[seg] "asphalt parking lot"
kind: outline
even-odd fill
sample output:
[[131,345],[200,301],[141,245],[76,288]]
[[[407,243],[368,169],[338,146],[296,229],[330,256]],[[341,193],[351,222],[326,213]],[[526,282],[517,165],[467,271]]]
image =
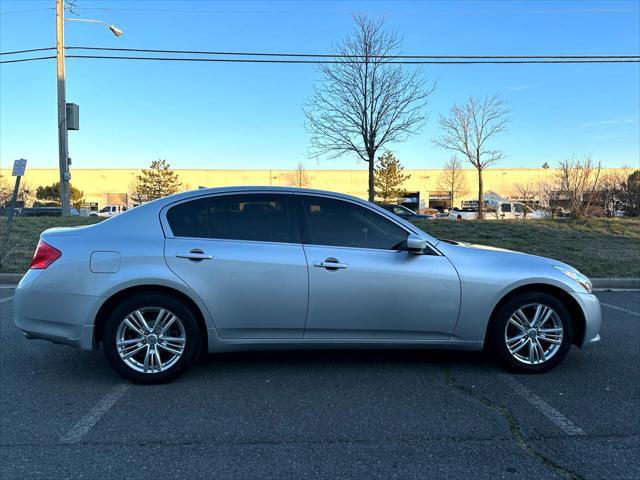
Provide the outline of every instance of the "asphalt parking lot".
[[505,374],[479,353],[409,351],[303,352],[240,353],[205,356],[191,371],[174,383],[160,386],[132,386],[113,373],[100,352],[84,352],[67,347],[23,339],[12,323],[12,289],[0,289],[1,430],[0,447],[0,478],[326,478],[568,478],[573,479],[640,478],[640,292],[599,292],[603,307],[602,343],[585,351],[573,348],[566,360],[553,372],[535,376]]

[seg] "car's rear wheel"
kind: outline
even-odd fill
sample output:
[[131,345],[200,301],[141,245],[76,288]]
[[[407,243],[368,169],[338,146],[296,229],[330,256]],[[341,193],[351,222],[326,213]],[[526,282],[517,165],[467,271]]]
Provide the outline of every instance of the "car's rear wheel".
[[569,351],[572,341],[573,332],[571,318],[567,309],[559,299],[545,292],[530,292],[519,295],[505,303],[496,314],[490,334],[490,344],[499,359],[509,369],[520,372],[537,373],[548,371],[558,365]]
[[189,368],[196,358],[200,348],[201,338],[198,323],[190,309],[178,299],[171,296],[151,292],[136,294],[126,299],[113,310],[106,321],[103,334],[103,350],[110,365],[123,377],[136,383],[153,384],[166,382],[172,380]]

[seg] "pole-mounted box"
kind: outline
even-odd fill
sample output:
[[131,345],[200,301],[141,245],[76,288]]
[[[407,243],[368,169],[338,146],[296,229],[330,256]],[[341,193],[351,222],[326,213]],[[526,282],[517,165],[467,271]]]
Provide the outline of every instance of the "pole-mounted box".
[[66,122],[67,130],[79,130],[79,105],[72,103],[66,103]]

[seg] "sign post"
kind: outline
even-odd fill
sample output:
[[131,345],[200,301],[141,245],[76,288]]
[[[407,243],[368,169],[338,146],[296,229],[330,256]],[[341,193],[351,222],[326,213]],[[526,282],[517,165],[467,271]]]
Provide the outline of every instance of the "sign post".
[[5,237],[0,255],[0,262],[7,251],[13,216],[18,195],[21,178],[25,174],[27,159],[19,159],[14,161],[12,176],[16,177],[14,189],[10,207],[8,211],[7,222]]

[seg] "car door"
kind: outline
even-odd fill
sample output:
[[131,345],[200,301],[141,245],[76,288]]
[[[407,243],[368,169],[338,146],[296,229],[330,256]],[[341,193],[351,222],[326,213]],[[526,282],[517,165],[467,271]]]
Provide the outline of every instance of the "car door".
[[163,227],[166,233],[165,256],[168,265],[202,300],[212,316],[219,335],[222,339],[271,338],[302,338],[306,317],[308,294],[307,266],[296,218],[292,211],[290,194],[274,193],[252,193],[248,192],[201,197],[168,207],[163,212]]
[[424,255],[406,252],[406,240],[409,232],[398,223],[370,208],[361,204],[333,197],[296,194],[303,238],[303,244],[309,268],[309,302],[305,338],[366,339],[447,339],[454,330],[458,315],[460,302],[460,286],[457,273],[447,258],[430,248]]

